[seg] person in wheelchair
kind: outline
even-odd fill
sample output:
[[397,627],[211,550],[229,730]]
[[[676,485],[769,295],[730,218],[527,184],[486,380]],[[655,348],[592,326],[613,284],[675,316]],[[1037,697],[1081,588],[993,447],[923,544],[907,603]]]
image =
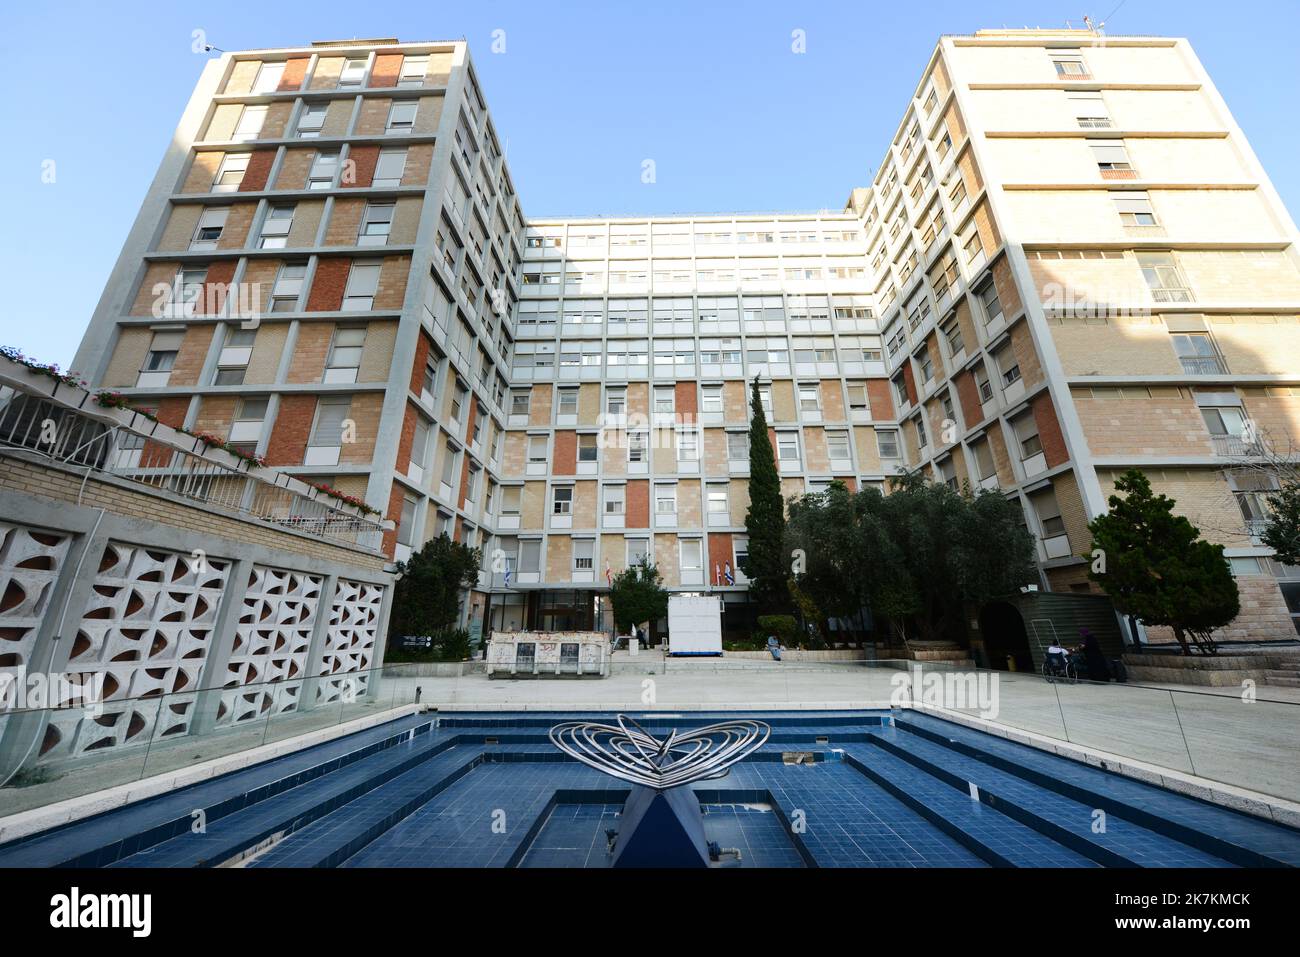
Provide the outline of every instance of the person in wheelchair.
[[1043,668],[1044,676],[1050,680],[1057,677],[1066,678],[1069,672],[1069,661],[1070,651],[1055,641],[1047,648]]

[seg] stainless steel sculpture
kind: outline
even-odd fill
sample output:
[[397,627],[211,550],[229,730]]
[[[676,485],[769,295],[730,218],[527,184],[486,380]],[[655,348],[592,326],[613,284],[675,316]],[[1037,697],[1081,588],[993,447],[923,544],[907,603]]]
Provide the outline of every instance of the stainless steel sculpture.
[[745,719],[722,722],[679,734],[675,728],[665,739],[656,738],[627,715],[619,714],[615,725],[592,722],[568,722],[552,726],[548,736],[555,746],[583,764],[630,783],[647,787],[660,792],[694,782],[722,777],[730,767],[761,747],[771,735],[770,726],[763,722]]

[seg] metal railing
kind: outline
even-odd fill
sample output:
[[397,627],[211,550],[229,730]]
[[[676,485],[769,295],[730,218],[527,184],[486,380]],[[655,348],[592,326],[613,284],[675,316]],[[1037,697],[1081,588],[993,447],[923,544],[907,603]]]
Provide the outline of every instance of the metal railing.
[[181,448],[164,425],[152,434],[112,420],[121,413],[97,407],[92,396],[78,387],[60,384],[54,396],[40,395],[15,375],[4,374],[0,392],[0,455],[31,454],[55,464],[88,470],[128,481],[157,492],[236,513],[240,517],[258,519],[299,533],[373,550],[382,545],[383,526],[350,508],[333,506],[289,486],[299,484],[281,472],[244,464],[223,452],[209,452],[201,440],[192,438],[194,449]]

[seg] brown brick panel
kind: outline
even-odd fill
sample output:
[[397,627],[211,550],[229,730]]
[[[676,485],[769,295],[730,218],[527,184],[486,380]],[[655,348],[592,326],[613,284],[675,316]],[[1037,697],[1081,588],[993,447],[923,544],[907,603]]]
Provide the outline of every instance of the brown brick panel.
[[227,439],[238,401],[237,396],[203,396],[193,427],[193,431],[217,435]]
[[351,259],[344,257],[322,258],[318,261],[307,305],[307,311],[335,311],[341,309],[344,293],[351,264]]
[[410,461],[418,415],[414,406],[407,402],[405,409],[395,468],[404,474]]
[[896,417],[891,390],[888,380],[879,378],[865,380],[871,417],[875,420],[891,420]]
[[1022,301],[1017,287],[1011,272],[1009,261],[1006,256],[1002,256],[992,267],[993,277],[1004,312],[1009,320],[1015,317],[1023,310]]
[[414,363],[411,374],[410,385],[410,390],[418,396],[422,389],[425,367],[427,366],[431,347],[429,337],[421,330],[417,343],[417,349]]
[[266,456],[269,465],[301,465],[304,458],[314,417],[317,399],[315,395],[285,395],[281,399],[268,446]]
[[384,531],[382,549],[391,558],[395,553],[398,527],[400,526],[404,497],[401,486],[395,482],[391,489],[387,513],[384,517],[394,522],[394,528]]
[[401,309],[404,303],[408,281],[410,256],[390,256],[383,260],[378,288],[375,295],[373,306],[375,310],[388,309]]
[[[236,265],[235,261],[222,261],[210,264],[208,268],[204,291],[204,300],[200,307],[199,314],[214,314],[220,311],[225,304],[226,292],[233,280]],[[205,312],[209,308],[213,309],[212,313]]]
[[[705,571],[707,583],[716,583],[715,568],[725,573],[726,566],[732,562],[733,548],[733,537],[731,533],[709,533],[708,538],[708,563]],[[733,575],[735,570],[733,566]]]
[[248,166],[244,176],[238,188],[238,192],[260,191],[266,189],[270,171],[274,162],[276,150],[272,149],[258,149],[251,153]]
[[277,88],[278,91],[296,91],[301,89],[305,78],[309,57],[298,57],[287,60],[283,74]]
[[979,398],[977,385],[973,372],[969,370],[962,370],[954,378],[966,425],[970,427],[982,421],[984,416]]
[[311,148],[291,148],[286,151],[275,182],[275,189],[284,190],[296,190],[305,188],[308,175],[315,156],[315,150]]
[[335,201],[326,230],[324,246],[353,246],[357,244],[361,220],[366,204],[364,199],[340,198]]
[[349,152],[349,161],[353,163],[352,177],[350,181],[345,179],[342,185],[351,188],[367,188],[371,186],[380,150],[379,145],[362,145],[353,147]]
[[649,480],[633,480],[626,483],[625,503],[626,515],[626,527],[630,529],[641,529],[648,528],[650,523],[649,498]]
[[369,85],[374,88],[380,88],[395,87],[399,78],[404,57],[400,54],[378,54],[376,58]]
[[905,361],[902,366],[905,389],[911,404],[915,406],[918,402],[918,393],[915,381],[915,376],[910,361]]
[[329,349],[334,330],[334,324],[329,322],[305,322],[300,324],[286,381],[293,384],[316,383],[322,380]]
[[1031,403],[1031,407],[1038,430],[1048,467],[1055,467],[1068,460],[1068,453],[1049,392],[1045,390],[1035,396]]
[[246,245],[253,218],[258,204],[254,202],[234,203],[230,208],[227,218],[218,246],[220,250],[241,249]]
[[422,186],[427,184],[433,156],[433,145],[428,143],[412,144],[408,149],[401,185],[406,186]]
[[[463,509],[466,503],[469,477],[470,456],[466,454],[462,456],[462,471],[459,485],[458,506]],[[459,539],[459,528],[456,535]]]
[[[168,397],[160,400],[155,411],[157,420],[176,429],[182,427],[189,407],[189,399],[185,397]],[[141,456],[141,468],[164,467],[170,464],[174,451],[171,446],[146,440]]]
[[698,415],[698,395],[695,381],[677,381],[675,385],[675,407],[679,420],[686,423],[696,422]]
[[177,355],[168,381],[169,385],[194,385],[198,383],[215,327],[209,324],[190,326],[186,331]]
[[571,430],[557,430],[555,434],[552,469],[554,475],[576,475],[577,433]]

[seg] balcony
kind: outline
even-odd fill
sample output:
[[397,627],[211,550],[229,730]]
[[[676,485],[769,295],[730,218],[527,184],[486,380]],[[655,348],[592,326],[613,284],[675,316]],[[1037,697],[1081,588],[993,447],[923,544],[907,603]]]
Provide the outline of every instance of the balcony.
[[1150,287],[1150,292],[1154,301],[1158,303],[1189,303],[1193,301],[1192,291],[1185,287]]
[[1183,356],[1180,360],[1184,373],[1190,375],[1221,375],[1226,374],[1226,369],[1222,361],[1217,357],[1191,357]]
[[1231,457],[1257,456],[1262,454],[1262,445],[1257,441],[1247,441],[1236,435],[1226,434],[1212,434],[1210,437],[1215,456]]

